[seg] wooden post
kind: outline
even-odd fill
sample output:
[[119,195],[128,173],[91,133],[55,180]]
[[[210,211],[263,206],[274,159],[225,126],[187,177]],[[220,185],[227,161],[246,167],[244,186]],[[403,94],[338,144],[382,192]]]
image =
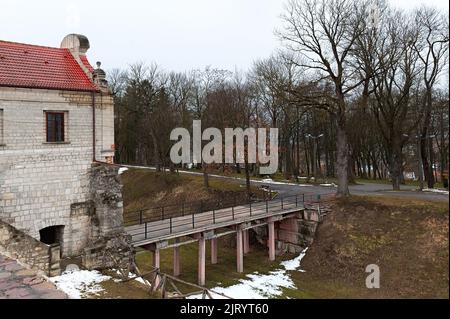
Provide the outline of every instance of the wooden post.
[[199,244],[198,251],[198,283],[201,287],[205,285],[205,254],[206,252],[205,239],[202,235],[200,238],[199,236],[198,246]]
[[237,225],[237,235],[236,239],[237,239],[236,247],[237,255],[237,271],[238,273],[242,273],[244,271],[243,268],[243,231]]
[[211,264],[213,264],[213,265],[218,263],[217,254],[218,256],[218,240],[217,238],[213,238],[212,240],[211,238]]

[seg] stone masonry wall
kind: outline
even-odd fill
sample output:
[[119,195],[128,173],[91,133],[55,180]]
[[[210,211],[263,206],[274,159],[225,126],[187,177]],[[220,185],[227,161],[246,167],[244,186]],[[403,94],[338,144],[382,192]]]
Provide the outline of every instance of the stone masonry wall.
[[[317,229],[320,223],[326,215],[329,208],[326,204],[321,204],[319,209],[316,207],[309,207],[305,210],[289,218],[284,219],[275,223],[276,254],[280,254],[287,252],[297,254],[301,252],[313,243]],[[267,245],[268,236],[267,227],[259,227],[253,229],[256,239],[260,244]]]
[[134,257],[134,250],[131,244],[131,237],[126,234],[123,223],[123,210],[122,187],[118,173],[118,167],[110,165],[97,164],[93,164],[91,171],[91,187],[92,201],[95,208],[95,223],[92,223],[96,236],[92,236],[93,239],[84,250],[83,259],[83,265],[89,269],[110,268],[128,268]]
[[[39,230],[51,226],[64,226],[63,242],[61,247],[63,256],[72,256],[81,254],[93,234],[90,226],[93,214],[90,190],[90,179],[92,159],[92,97],[90,93],[35,89],[4,88],[0,87],[0,108],[3,114],[4,141],[0,148],[0,219],[34,238],[39,240]],[[114,131],[112,97],[96,94],[96,158],[102,162],[113,155]],[[58,144],[46,143],[44,111],[64,111],[67,115],[65,119],[66,142]]]
[[310,207],[303,211],[295,217],[283,220],[277,223],[276,230],[276,246],[278,253],[286,252],[295,253],[299,253],[312,244],[314,240],[316,232],[320,222],[323,220],[327,210],[322,203],[321,209]]
[[59,247],[55,246],[51,247],[39,241],[7,224],[0,221],[0,252],[5,253],[15,259],[16,259],[32,268],[40,270],[46,275],[54,276],[60,274],[59,260],[60,261]]

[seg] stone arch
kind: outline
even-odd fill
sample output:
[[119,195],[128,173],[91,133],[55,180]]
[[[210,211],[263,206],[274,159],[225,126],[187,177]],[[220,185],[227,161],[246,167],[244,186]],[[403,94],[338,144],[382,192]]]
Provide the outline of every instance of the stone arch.
[[61,246],[61,252],[65,251],[65,249],[68,243],[67,241],[70,230],[70,226],[66,218],[51,218],[49,219],[44,219],[40,220],[35,223],[35,233],[34,237],[41,242],[41,231],[47,229],[53,228],[55,230],[58,241],[57,243]]

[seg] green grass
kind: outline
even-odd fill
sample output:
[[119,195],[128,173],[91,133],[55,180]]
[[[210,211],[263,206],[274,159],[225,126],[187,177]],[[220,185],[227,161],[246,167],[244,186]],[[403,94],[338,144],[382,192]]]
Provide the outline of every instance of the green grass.
[[[219,286],[227,287],[238,283],[240,279],[245,278],[245,275],[253,272],[266,273],[279,267],[280,261],[291,259],[295,256],[290,255],[286,255],[282,257],[277,257],[277,260],[272,262],[268,260],[268,252],[262,246],[252,246],[252,250],[244,258],[244,274],[236,272],[236,252],[235,248],[231,248],[226,240],[219,239],[218,260],[218,264],[212,265],[210,261],[210,247],[207,241],[206,260],[206,287],[211,288]],[[198,245],[195,243],[180,247],[181,261],[181,274],[180,279],[196,284],[198,279],[197,274],[198,252]],[[162,273],[173,274],[173,249],[161,250],[160,260],[161,259],[160,265]],[[136,257],[137,263],[142,272],[147,272],[151,269],[152,261],[151,253],[140,249]],[[197,291],[198,289],[180,284],[183,293]]]

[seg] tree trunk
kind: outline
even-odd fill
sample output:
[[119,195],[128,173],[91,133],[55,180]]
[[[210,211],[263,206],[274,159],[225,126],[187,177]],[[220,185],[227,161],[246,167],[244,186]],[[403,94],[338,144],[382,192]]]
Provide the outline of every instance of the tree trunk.
[[422,127],[421,138],[421,153],[423,169],[424,175],[428,185],[428,188],[434,188],[434,177],[433,170],[432,166],[428,157],[428,149],[429,149],[427,144],[428,138],[429,127],[431,119],[431,110],[432,98],[431,91],[427,88],[426,97],[426,111],[424,117],[424,122]]
[[398,141],[394,141],[392,148],[391,156],[390,157],[389,170],[391,177],[392,182],[393,190],[400,190],[401,179],[402,171],[402,152],[400,144]]
[[204,183],[204,187],[207,189],[209,189],[209,176],[208,176],[206,164],[203,161],[202,165],[203,177]]
[[245,167],[246,185],[247,196],[249,201],[251,200],[251,190],[250,177],[250,173],[248,159],[248,142],[246,142],[245,145],[245,150],[244,157]]
[[336,148],[337,146],[337,151],[336,170],[338,182],[337,197],[349,196],[348,179],[348,144],[347,137],[343,123],[340,121],[338,121],[336,133],[337,137]]

